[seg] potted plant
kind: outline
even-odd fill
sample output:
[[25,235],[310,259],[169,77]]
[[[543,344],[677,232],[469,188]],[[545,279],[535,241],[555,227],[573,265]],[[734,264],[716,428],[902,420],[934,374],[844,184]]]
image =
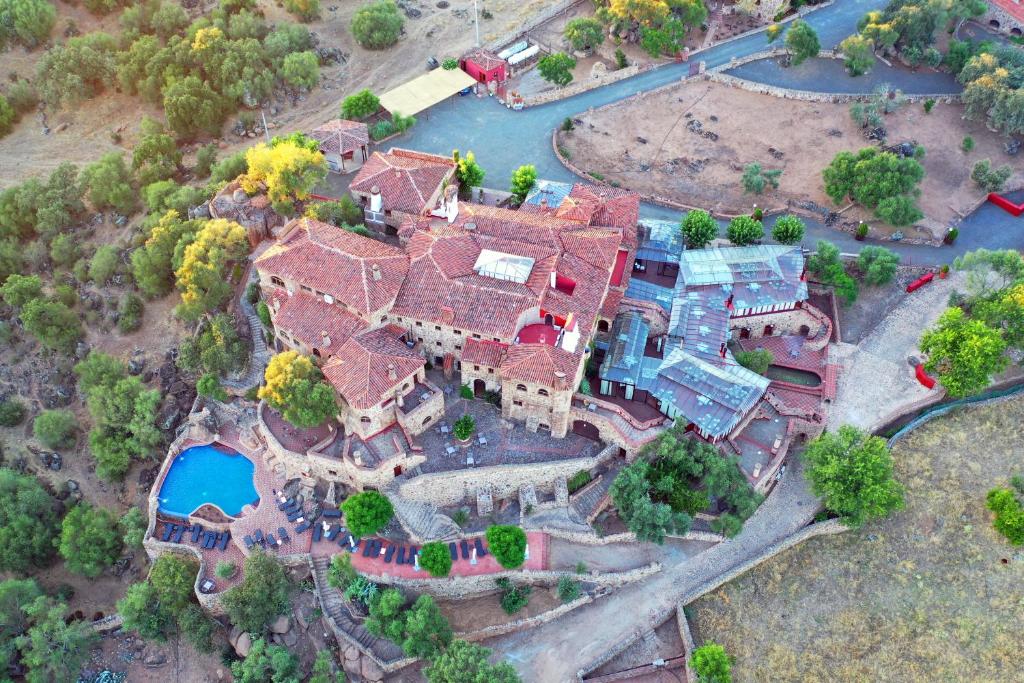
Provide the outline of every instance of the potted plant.
[[453,424],[453,435],[457,441],[463,444],[468,443],[474,433],[475,427],[475,421],[471,415],[465,414]]
[[944,264],[939,271],[939,279],[947,279],[950,269],[948,264]]
[[861,223],[856,230],[855,235],[855,239],[859,241],[864,241],[868,235],[869,229],[868,225]]
[[215,569],[215,574],[219,579],[228,580],[234,577],[237,572],[237,565],[233,562],[232,562],[222,560],[217,562]]
[[950,228],[946,234],[943,240],[945,244],[950,245],[954,243],[958,236],[958,229],[954,228]]
[[763,210],[759,207],[754,209],[752,216],[753,219],[759,221],[763,220]]

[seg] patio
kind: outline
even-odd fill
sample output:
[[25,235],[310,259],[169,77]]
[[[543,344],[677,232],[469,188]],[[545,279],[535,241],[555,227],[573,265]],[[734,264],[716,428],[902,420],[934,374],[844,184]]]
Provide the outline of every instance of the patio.
[[279,412],[264,404],[261,415],[266,426],[281,445],[291,451],[298,453],[304,453],[309,449],[325,440],[337,431],[337,426],[334,420],[328,420],[323,424],[314,428],[297,428],[286,421]]

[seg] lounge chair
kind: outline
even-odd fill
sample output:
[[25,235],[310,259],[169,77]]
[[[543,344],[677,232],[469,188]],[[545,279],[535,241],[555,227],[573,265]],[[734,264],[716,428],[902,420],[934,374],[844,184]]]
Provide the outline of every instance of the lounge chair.
[[340,518],[342,513],[340,509],[334,508],[324,508],[322,511],[322,516],[326,518]]
[[205,531],[202,536],[202,548],[207,549],[213,548],[216,541],[216,532],[210,531]]
[[267,544],[273,549],[276,549],[278,545],[277,541],[272,533],[268,533],[266,537]]
[[313,527],[312,538],[313,542],[318,542],[321,540],[323,532],[323,528],[321,524],[315,524]]
[[362,555],[365,557],[375,557],[379,554],[380,546],[379,541],[370,538],[364,546]]
[[449,546],[450,556],[453,562],[458,560],[458,554],[457,545],[455,542],[451,542],[447,545]]
[[468,544],[467,540],[463,539],[460,543],[461,555],[464,560],[470,558],[469,544]]
[[230,540],[231,536],[230,532],[224,532],[219,535],[219,543],[218,548],[222,551],[226,550],[227,545]]
[[405,546],[399,546],[397,552],[395,560],[396,564],[405,564],[406,550]]
[[478,557],[482,557],[487,555],[488,553],[484,546],[480,537],[477,537],[474,541],[474,546],[477,551]]
[[278,538],[282,543],[287,542],[291,539],[290,538],[287,533],[285,527],[278,527]]
[[169,523],[165,523],[163,531],[160,540],[166,542],[170,537],[174,529],[174,525]]
[[186,525],[175,525],[175,531],[171,539],[171,543],[180,543],[184,534],[186,530]]
[[295,534],[302,534],[313,525],[309,520],[305,520],[295,527]]
[[411,546],[407,555],[406,564],[413,565],[415,564],[415,558],[418,554],[420,548],[416,546]]
[[324,537],[326,540],[331,541],[339,534],[341,530],[341,526],[336,524],[332,524],[324,533]]
[[257,529],[253,534],[253,538],[255,542],[262,545],[265,541],[263,533],[261,529]]
[[255,544],[251,536],[247,534],[244,538],[244,542],[247,549],[252,549]]
[[289,522],[293,522],[303,515],[303,510],[299,509],[287,514],[287,518]]
[[198,524],[194,524],[192,527],[192,534],[191,539],[193,543],[197,543],[203,531],[202,525]]
[[295,502],[295,498],[288,498],[285,502],[278,504],[278,509],[283,510],[286,508],[294,506]]
[[395,552],[395,545],[388,545],[384,553],[383,559],[385,563],[391,563],[393,556]]

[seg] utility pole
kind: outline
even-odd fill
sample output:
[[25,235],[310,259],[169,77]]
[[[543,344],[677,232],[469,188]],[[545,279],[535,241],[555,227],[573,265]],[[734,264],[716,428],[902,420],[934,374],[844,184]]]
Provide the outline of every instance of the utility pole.
[[474,9],[475,31],[476,37],[475,46],[480,47],[479,17],[478,8],[478,0],[474,0]]

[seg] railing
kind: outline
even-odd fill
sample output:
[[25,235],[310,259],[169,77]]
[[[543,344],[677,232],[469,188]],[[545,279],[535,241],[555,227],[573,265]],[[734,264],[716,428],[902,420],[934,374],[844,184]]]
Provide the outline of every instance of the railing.
[[623,419],[632,427],[640,431],[646,430],[664,423],[667,418],[662,416],[644,421],[639,420],[624,409],[615,404],[595,397],[577,393],[574,396],[574,403],[578,403],[580,408],[587,410],[587,404],[592,404],[597,405],[598,409],[613,413]]

